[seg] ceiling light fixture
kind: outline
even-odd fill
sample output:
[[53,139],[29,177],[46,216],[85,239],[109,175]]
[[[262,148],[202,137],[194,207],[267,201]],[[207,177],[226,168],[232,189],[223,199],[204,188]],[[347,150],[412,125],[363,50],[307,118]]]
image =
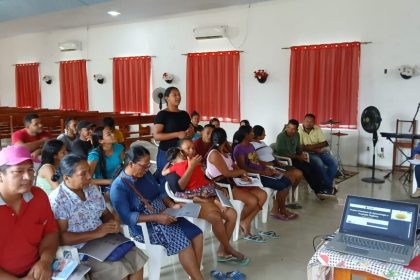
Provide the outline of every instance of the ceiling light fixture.
[[111,10],[112,11],[108,11],[107,13],[112,16],[115,17],[120,15],[121,13],[117,11]]

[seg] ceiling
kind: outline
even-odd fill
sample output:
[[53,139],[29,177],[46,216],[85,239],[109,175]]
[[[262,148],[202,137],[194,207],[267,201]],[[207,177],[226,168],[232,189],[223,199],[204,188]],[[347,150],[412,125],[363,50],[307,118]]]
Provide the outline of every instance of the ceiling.
[[[156,17],[174,14],[238,5],[259,2],[263,2],[268,0],[0,0],[0,37],[8,37],[28,33],[41,32],[102,24],[110,24],[134,21],[140,21]],[[117,17],[112,17],[106,13],[111,10],[116,10],[122,14]]]

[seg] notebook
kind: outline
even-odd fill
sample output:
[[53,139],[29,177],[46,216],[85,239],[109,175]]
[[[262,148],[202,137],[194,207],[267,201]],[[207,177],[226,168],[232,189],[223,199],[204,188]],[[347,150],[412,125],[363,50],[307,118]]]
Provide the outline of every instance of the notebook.
[[413,257],[415,246],[417,222],[418,218],[418,205],[410,203],[353,196],[348,196],[346,202],[341,221],[339,232],[335,235],[333,239],[326,244],[326,248],[332,250],[398,264],[407,266]]

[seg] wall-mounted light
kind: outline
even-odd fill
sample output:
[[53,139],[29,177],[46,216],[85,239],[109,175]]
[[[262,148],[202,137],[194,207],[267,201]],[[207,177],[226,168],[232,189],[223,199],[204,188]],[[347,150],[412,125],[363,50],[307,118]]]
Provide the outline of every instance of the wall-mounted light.
[[94,74],[94,80],[98,82],[99,84],[103,84],[105,80],[105,77],[103,75],[99,74]]
[[45,83],[50,84],[52,83],[52,77],[48,75],[44,75],[42,79]]

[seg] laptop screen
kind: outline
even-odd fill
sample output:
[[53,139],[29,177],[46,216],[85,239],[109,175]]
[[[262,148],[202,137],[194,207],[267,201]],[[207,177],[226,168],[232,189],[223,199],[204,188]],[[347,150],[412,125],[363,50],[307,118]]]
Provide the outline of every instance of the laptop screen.
[[407,245],[414,245],[417,221],[418,205],[414,204],[394,201],[382,200],[362,197],[348,196],[344,210],[340,227],[340,232],[384,241]]

